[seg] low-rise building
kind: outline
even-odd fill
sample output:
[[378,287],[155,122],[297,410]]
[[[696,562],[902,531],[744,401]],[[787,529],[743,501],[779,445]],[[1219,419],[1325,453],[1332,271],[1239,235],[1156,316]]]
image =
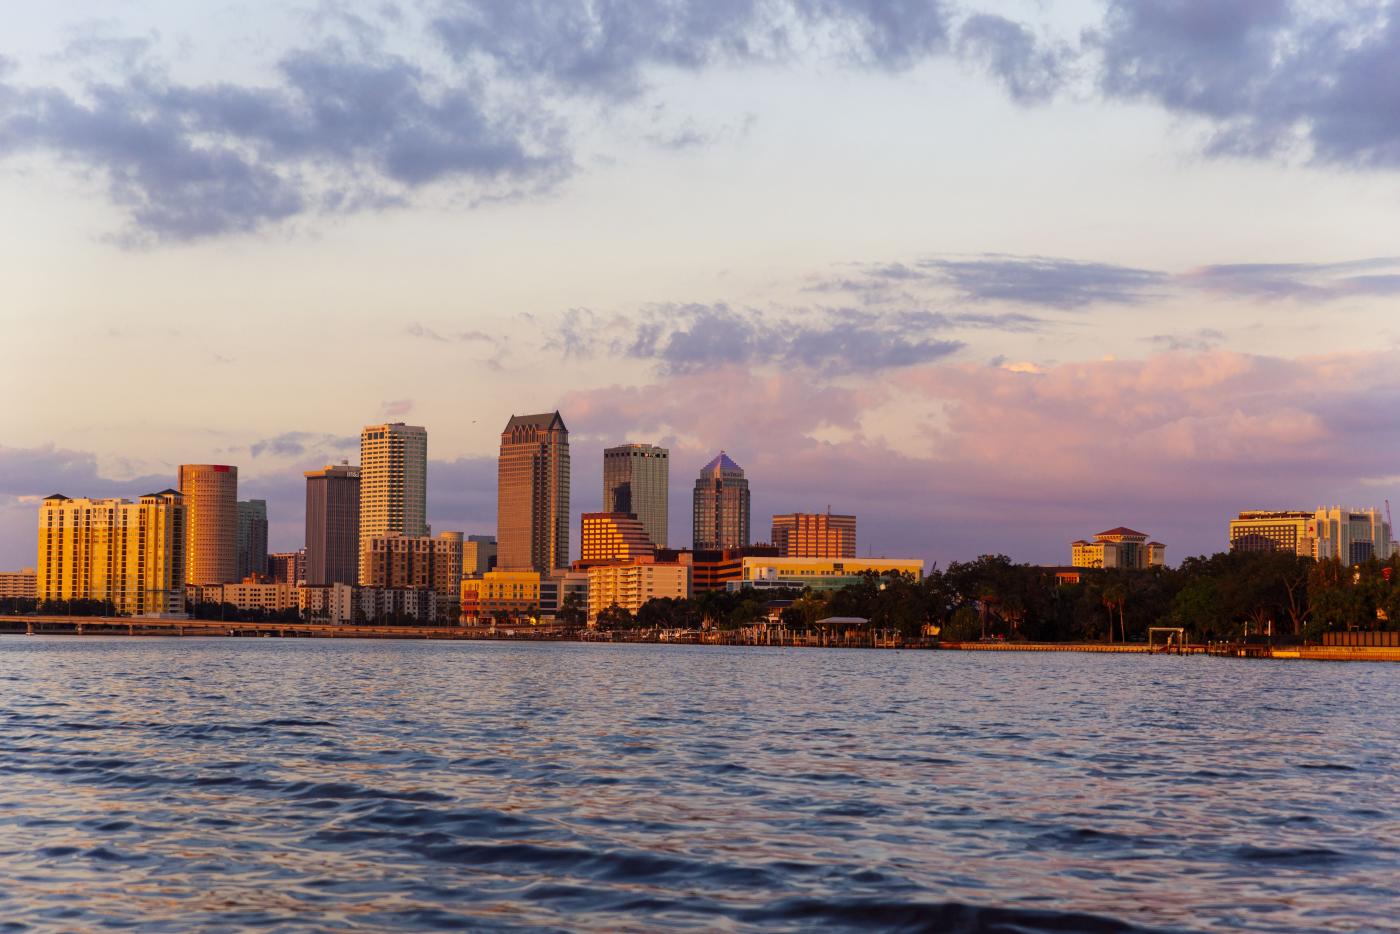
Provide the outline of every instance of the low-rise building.
[[343,583],[329,585],[300,587],[298,593],[298,604],[304,621],[310,623],[327,623],[339,625],[404,624],[429,625],[449,625],[455,622],[455,600],[445,609],[439,606],[436,592],[428,589],[362,587]]
[[597,565],[588,568],[588,622],[593,625],[601,612],[615,605],[635,614],[649,600],[660,598],[685,599],[690,596],[690,565],[680,562],[659,562],[653,559],[640,559],[634,562]]
[[306,580],[306,552],[304,548],[294,552],[272,553],[268,555],[267,564],[267,575],[269,579],[275,582],[298,584]]
[[569,571],[557,571],[547,577],[543,577],[540,582],[539,615],[542,620],[556,620],[567,599],[572,595],[577,603],[586,611],[588,605],[589,577],[587,571],[573,570]]
[[541,576],[537,571],[517,570],[497,570],[488,572],[478,578],[466,578],[462,580],[460,594],[462,619],[467,623],[484,624],[500,621],[536,621],[540,614]]
[[463,535],[459,532],[444,532],[436,536],[409,536],[392,532],[370,537],[368,544],[368,586],[383,589],[433,589],[438,595],[438,602],[444,606],[459,600],[463,563]]
[[221,601],[230,604],[241,610],[261,610],[267,613],[280,613],[286,610],[299,608],[299,599],[298,588],[296,584],[282,582],[271,582],[251,576],[238,583],[230,583],[222,585]]
[[836,589],[854,582],[865,574],[885,575],[893,573],[921,578],[923,573],[923,559],[903,558],[810,558],[777,557],[744,557],[742,561],[742,572],[739,580],[727,583],[726,587],[731,590],[752,587],[767,589],[780,589],[788,587],[820,589]]
[[1146,534],[1122,526],[1096,534],[1092,541],[1081,539],[1071,543],[1071,566],[1092,569],[1114,568],[1140,569],[1165,565],[1165,545],[1155,541],[1149,542]]
[[35,568],[27,568],[16,572],[0,572],[0,598],[10,598],[33,599],[37,598],[37,573]]

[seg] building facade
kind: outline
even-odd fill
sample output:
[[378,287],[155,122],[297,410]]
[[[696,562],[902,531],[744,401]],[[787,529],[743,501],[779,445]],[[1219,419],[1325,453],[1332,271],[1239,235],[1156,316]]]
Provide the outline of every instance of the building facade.
[[237,565],[237,580],[241,581],[251,575],[265,576],[266,572],[268,552],[268,520],[266,500],[237,501],[237,534],[236,543]]
[[0,572],[0,599],[37,599],[37,573],[35,568],[26,568],[16,572]]
[[629,563],[596,565],[588,569],[588,623],[593,625],[601,612],[615,605],[635,614],[649,600],[661,598],[684,599],[690,596],[690,565],[683,563],[660,563],[650,560],[641,560]]
[[653,557],[655,550],[640,520],[634,514],[603,512],[599,513],[584,513],[581,517],[581,538],[580,567],[595,563],[625,561]]
[[722,450],[716,457],[703,468],[695,484],[693,495],[693,547],[696,552],[748,546],[750,542],[750,489],[743,470]]
[[463,544],[463,577],[478,576],[496,568],[498,560],[497,542],[495,536],[481,535],[468,535]]
[[[221,586],[221,602],[230,604],[241,610],[261,610],[269,614],[280,613],[290,609],[299,609],[300,600],[298,585],[291,583],[275,583],[250,579],[239,583],[229,583]],[[209,600],[212,596],[207,588],[204,599]]]
[[293,552],[273,553],[268,556],[267,579],[273,582],[298,584],[306,580],[306,549],[301,549]]
[[538,572],[526,570],[520,571],[498,570],[488,572],[479,578],[466,578],[461,581],[461,616],[465,622],[483,624],[499,622],[530,623],[539,617],[540,609],[542,575]]
[[369,586],[384,589],[429,589],[437,593],[439,606],[446,612],[449,603],[455,603],[460,597],[463,537],[461,532],[444,532],[436,536],[404,536],[396,533],[374,536],[369,540],[370,566]]
[[498,469],[498,569],[508,571],[532,570],[544,574],[569,565],[570,467],[568,431],[558,411],[551,413],[511,417],[501,436]]
[[1149,541],[1146,534],[1124,527],[1118,527],[1097,534],[1092,541],[1081,539],[1071,543],[1071,566],[1088,569],[1118,568],[1129,569],[1141,569],[1164,566],[1166,546],[1159,542]]
[[187,527],[187,582],[195,584],[214,584],[238,580],[238,545],[237,467],[228,465],[180,465],[178,472],[179,491],[184,497]]
[[831,558],[855,557],[857,553],[856,532],[857,521],[855,515],[838,515],[828,513],[792,513],[773,516],[771,541],[783,557],[808,557]]
[[142,496],[136,503],[121,499],[71,499],[58,493],[45,499],[39,510],[35,596],[39,601],[92,600],[109,602],[119,615],[182,615],[185,611],[186,550],[188,546],[185,498],[175,490]]
[[1338,507],[1324,507],[1311,511],[1242,511],[1229,524],[1228,534],[1231,551],[1260,552],[1280,551],[1321,560],[1338,560],[1346,564],[1358,564],[1374,556],[1386,561],[1393,553],[1392,532],[1383,510],[1375,508],[1349,509]]
[[566,603],[572,595],[575,603],[587,614],[589,582],[587,571],[557,571],[550,576],[541,578],[539,596],[539,615],[542,620],[549,621],[557,620]]
[[397,533],[408,536],[427,535],[426,505],[427,432],[425,428],[398,422],[367,426],[362,430],[359,499],[359,526],[360,548],[358,579],[363,585],[369,582],[369,540],[378,534]]
[[632,443],[606,449],[603,454],[603,511],[634,515],[641,523],[648,538],[656,548],[666,548],[668,539],[669,450],[655,445]]
[[325,586],[336,583],[355,584],[358,579],[359,549],[360,467],[343,464],[306,472],[305,545],[306,560],[304,580],[308,586]]
[[883,575],[893,573],[923,577],[923,559],[847,558],[744,557],[742,561],[742,572],[740,580],[726,584],[730,589],[751,585],[774,586],[813,587],[819,589],[835,589],[868,573]]

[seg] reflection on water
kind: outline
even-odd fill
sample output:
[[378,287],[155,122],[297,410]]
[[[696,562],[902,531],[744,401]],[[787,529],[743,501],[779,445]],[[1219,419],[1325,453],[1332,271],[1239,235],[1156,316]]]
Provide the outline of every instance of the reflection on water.
[[1400,867],[1400,667],[1059,654],[858,652],[639,646],[0,637],[0,930],[444,930],[541,926],[574,929],[899,927],[936,930],[1392,930]]

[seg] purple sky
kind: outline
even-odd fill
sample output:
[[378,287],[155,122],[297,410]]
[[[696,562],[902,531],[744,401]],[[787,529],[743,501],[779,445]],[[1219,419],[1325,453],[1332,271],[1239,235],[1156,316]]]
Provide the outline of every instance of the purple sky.
[[301,545],[303,470],[351,458],[361,425],[393,417],[429,428],[429,518],[436,529],[493,532],[496,438],[510,415],[560,408],[573,434],[575,512],[599,506],[602,447],[627,440],[672,448],[672,540],[689,539],[689,491],[698,467],[724,447],[749,473],[759,536],[772,512],[831,508],[860,516],[861,550],[945,562],[997,551],[1030,562],[1064,562],[1069,540],[1126,524],[1167,543],[1169,560],[1223,548],[1227,516],[1240,509],[1382,504],[1400,476],[1400,257],[1400,4],[1198,0],[971,0],[967,3],[787,0],[645,3],[452,0],[354,4],[79,0],[12,11],[0,49],[0,325],[6,417],[0,447],[0,568],[33,564],[36,500],[49,493],[132,496],[171,485],[179,462],[238,463],[243,496],[269,499],[274,549]]

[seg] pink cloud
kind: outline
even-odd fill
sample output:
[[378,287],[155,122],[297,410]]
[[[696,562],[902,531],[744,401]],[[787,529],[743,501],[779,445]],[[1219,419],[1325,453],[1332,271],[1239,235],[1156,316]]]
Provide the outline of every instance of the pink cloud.
[[[665,378],[646,386],[616,386],[572,393],[562,403],[572,429],[611,439],[662,440],[674,444],[672,488],[688,489],[692,467],[723,446],[744,465],[754,488],[754,528],[761,536],[769,511],[832,507],[860,515],[862,541],[885,553],[899,552],[945,561],[999,550],[1021,560],[1064,561],[1068,540],[1122,523],[1142,528],[1170,544],[1172,558],[1223,548],[1225,520],[1233,510],[1258,507],[1309,507],[1328,502],[1377,502],[1386,492],[1364,485],[1363,478],[1393,475],[1400,460],[1400,397],[1389,358],[1375,354],[1289,359],[1213,351],[1165,353],[1144,359],[1068,363],[1026,373],[983,366],[936,364],[863,379],[857,385],[833,384],[811,371],[753,372],[735,369]],[[860,431],[866,418],[901,424],[935,453],[914,457]],[[944,411],[938,424],[914,409],[904,415],[887,410],[912,397]],[[835,443],[818,439],[828,427],[842,429],[847,440]],[[684,516],[677,516],[676,539],[685,537]]]

